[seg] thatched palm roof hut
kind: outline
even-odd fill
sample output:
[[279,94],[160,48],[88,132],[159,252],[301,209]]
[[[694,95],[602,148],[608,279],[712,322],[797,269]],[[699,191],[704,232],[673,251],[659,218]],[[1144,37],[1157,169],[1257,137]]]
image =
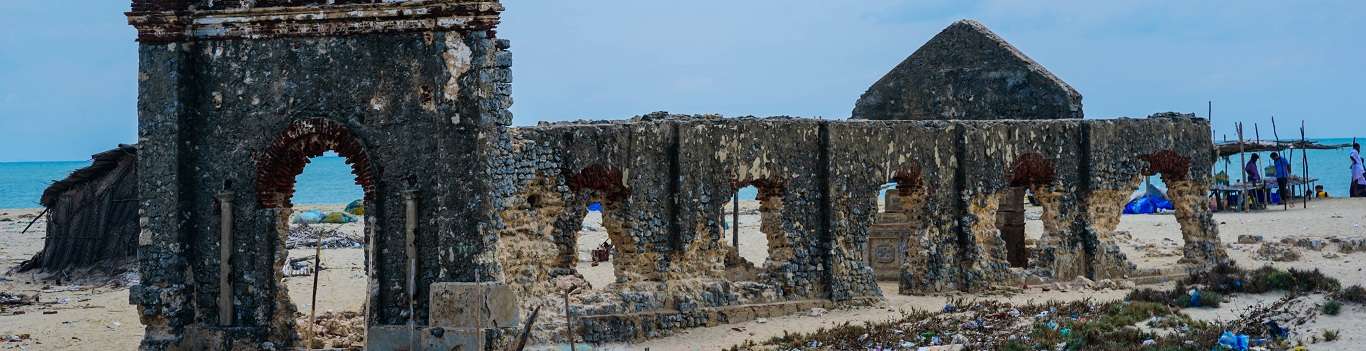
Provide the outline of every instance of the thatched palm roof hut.
[[44,249],[19,266],[20,270],[40,269],[53,270],[88,266],[110,260],[123,260],[135,257],[139,227],[138,221],[136,145],[121,145],[117,148],[93,155],[91,165],[74,171],[65,179],[55,182],[44,191],[40,203],[48,210],[47,233]]

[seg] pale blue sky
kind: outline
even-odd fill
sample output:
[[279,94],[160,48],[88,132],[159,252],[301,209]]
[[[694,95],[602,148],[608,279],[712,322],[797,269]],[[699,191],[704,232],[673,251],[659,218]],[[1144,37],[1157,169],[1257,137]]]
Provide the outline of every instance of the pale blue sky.
[[[979,20],[1082,92],[1087,117],[1143,116],[1168,109],[1205,115],[1205,101],[1214,100],[1216,133],[1232,135],[1231,121],[1258,122],[1269,137],[1269,115],[1276,114],[1284,135],[1301,119],[1308,120],[1310,137],[1366,136],[1366,99],[1359,96],[1366,81],[1365,1],[1286,2],[1282,1],[1012,1],[768,0],[614,1],[505,0],[508,9],[498,35],[513,41],[515,124],[529,125],[541,120],[622,118],[658,110],[671,112],[846,117],[865,88],[949,23],[966,17]],[[62,1],[0,0],[0,151],[0,160],[79,160],[118,144],[136,141],[136,47],[133,30],[125,24],[126,0],[66,0]]]

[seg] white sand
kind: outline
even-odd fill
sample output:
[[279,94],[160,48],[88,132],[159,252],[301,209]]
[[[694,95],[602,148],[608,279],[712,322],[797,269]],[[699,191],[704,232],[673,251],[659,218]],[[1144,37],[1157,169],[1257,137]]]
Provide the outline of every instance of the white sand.
[[[127,288],[81,286],[77,290],[41,293],[43,302],[67,298],[68,304],[27,306],[0,315],[0,335],[31,334],[30,340],[17,343],[0,343],[0,349],[134,350],[142,334],[135,307],[127,304]],[[1308,210],[1295,208],[1287,212],[1276,209],[1252,213],[1218,213],[1214,218],[1221,223],[1220,238],[1229,245],[1229,255],[1246,268],[1268,263],[1251,258],[1257,246],[1236,244],[1238,234],[1264,235],[1268,242],[1288,237],[1326,237],[1366,238],[1366,199],[1335,199],[1312,202]],[[895,283],[880,284],[889,301],[884,306],[837,310],[820,317],[792,316],[767,319],[766,323],[751,322],[682,331],[677,335],[630,345],[610,345],[602,349],[690,350],[726,348],[750,338],[765,339],[787,332],[811,331],[835,323],[884,320],[897,316],[897,310],[914,308],[938,310],[949,297],[973,295],[897,296]],[[319,311],[359,310],[364,300],[366,285],[362,249],[326,249],[323,254],[324,271],[320,277]],[[1147,257],[1146,252],[1173,254],[1180,251],[1181,237],[1174,217],[1170,215],[1126,215],[1118,229],[1131,232],[1134,239],[1121,245],[1139,267],[1162,268],[1174,262],[1179,256]],[[18,234],[28,220],[20,216],[37,214],[38,210],[0,210],[0,270],[7,271],[41,249],[44,225],[40,220],[28,234]],[[1281,268],[1320,269],[1347,284],[1366,284],[1366,253],[1355,253],[1324,259],[1323,252],[1336,252],[1336,245],[1321,252],[1297,248],[1303,257],[1298,261],[1272,264]],[[1330,344],[1315,344],[1315,348],[1347,349],[1366,344],[1366,308],[1347,304],[1340,316],[1324,316],[1300,330],[1341,329],[1343,340]],[[758,211],[748,212],[748,203],[742,206],[740,255],[759,264],[766,256],[765,240],[758,230]],[[1119,299],[1126,293],[1122,290],[1044,292],[1037,287],[1007,298],[1015,302],[1083,299]],[[1233,318],[1248,304],[1273,302],[1279,295],[1238,295],[1219,309],[1184,309],[1196,318],[1217,319]],[[27,293],[42,291],[47,283],[35,282],[30,274],[6,274],[0,281],[0,290]],[[289,278],[290,295],[305,314],[312,283],[309,278]],[[588,268],[586,263],[579,266],[595,287],[612,280],[610,263]],[[580,239],[579,255],[587,263],[587,251],[607,239],[604,230],[586,230]],[[1027,234],[1035,239],[1042,229],[1037,220],[1027,222]],[[586,226],[601,228],[599,214],[592,213]],[[291,255],[312,255],[311,248],[292,251]],[[1153,244],[1157,249],[1139,250],[1134,247]],[[999,296],[977,296],[983,299],[1004,298]],[[58,314],[41,314],[47,310],[56,310]]]

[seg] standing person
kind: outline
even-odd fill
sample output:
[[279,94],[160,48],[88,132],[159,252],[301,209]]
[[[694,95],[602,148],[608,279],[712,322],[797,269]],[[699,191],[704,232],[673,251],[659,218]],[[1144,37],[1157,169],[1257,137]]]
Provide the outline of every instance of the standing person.
[[[1258,166],[1259,154],[1253,153],[1243,168],[1244,174],[1247,184],[1255,186],[1259,186],[1263,184]],[[1263,198],[1262,191],[1253,189],[1249,195],[1251,198],[1257,200],[1252,203],[1254,206],[1259,203],[1263,203]]]
[[1351,163],[1352,180],[1350,184],[1349,197],[1361,197],[1366,196],[1366,177],[1362,157],[1360,154],[1360,143],[1353,143],[1351,152],[1349,150],[1349,159]]
[[1289,191],[1289,179],[1292,174],[1289,162],[1279,156],[1278,152],[1271,152],[1270,157],[1272,159],[1275,172],[1276,181],[1278,186],[1277,191],[1280,197],[1280,202],[1285,203],[1289,200],[1291,195]]

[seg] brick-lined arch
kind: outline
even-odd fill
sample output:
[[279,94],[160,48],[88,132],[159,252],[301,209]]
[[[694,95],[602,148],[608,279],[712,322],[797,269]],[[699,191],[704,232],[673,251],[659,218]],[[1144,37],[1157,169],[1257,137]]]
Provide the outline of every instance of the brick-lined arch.
[[607,200],[620,200],[625,198],[629,191],[624,184],[622,173],[620,170],[599,164],[593,164],[577,172],[572,173],[567,182],[572,191],[576,192],[591,191],[597,191]]
[[284,208],[293,206],[290,200],[294,191],[297,176],[301,174],[309,159],[318,156],[329,150],[337,152],[352,168],[356,183],[362,187],[366,201],[372,201],[375,197],[375,176],[372,171],[369,158],[360,140],[344,125],[335,121],[318,118],[295,121],[288,126],[257,159],[257,168],[256,191],[259,205],[264,208]]
[[922,178],[922,170],[918,167],[913,166],[897,172],[891,180],[897,184],[896,189],[899,196],[909,196],[916,192],[921,190],[924,186],[924,182]]
[[1190,158],[1181,155],[1171,150],[1164,150],[1153,153],[1137,157],[1147,163],[1143,171],[1143,175],[1147,176],[1156,175],[1161,175],[1164,182],[1180,181],[1188,179],[1191,162]]
[[1024,187],[1044,185],[1052,183],[1056,178],[1056,173],[1053,162],[1045,158],[1042,154],[1030,152],[1020,155],[1008,170],[1007,177],[1009,185],[1013,187]]

